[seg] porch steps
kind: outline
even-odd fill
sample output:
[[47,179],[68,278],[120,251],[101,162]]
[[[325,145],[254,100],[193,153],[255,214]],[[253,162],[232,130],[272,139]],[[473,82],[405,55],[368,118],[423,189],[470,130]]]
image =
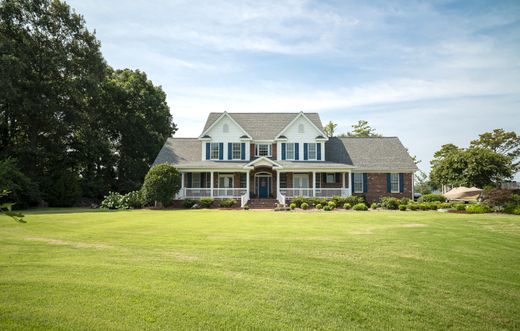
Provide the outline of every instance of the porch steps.
[[277,202],[277,200],[275,199],[261,199],[255,198],[257,199],[252,199],[249,201],[249,205],[251,209],[274,209]]

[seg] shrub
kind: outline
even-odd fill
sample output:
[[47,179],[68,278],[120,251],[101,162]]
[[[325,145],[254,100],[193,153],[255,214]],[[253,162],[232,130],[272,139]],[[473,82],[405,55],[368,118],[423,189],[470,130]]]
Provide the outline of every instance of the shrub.
[[306,202],[307,199],[306,199],[302,197],[295,197],[291,199],[291,204],[295,204],[295,207],[300,208],[302,203]]
[[179,173],[174,166],[166,164],[160,164],[152,167],[148,172],[145,177],[142,189],[143,197],[143,201],[147,204],[151,204],[158,200],[165,207],[171,204],[175,195],[180,190],[180,178]]
[[493,188],[488,188],[483,191],[482,197],[482,201],[488,205],[492,207],[503,207],[509,204],[514,202],[514,195],[512,190]]
[[439,206],[439,208],[446,209],[452,209],[454,204],[453,203],[445,202],[443,204],[442,202]]
[[373,202],[375,203],[372,203],[370,208],[373,209],[377,209],[378,207],[377,203]]
[[365,201],[364,197],[358,196],[349,196],[344,198],[345,203],[349,203],[352,207],[353,206],[360,203],[364,203]]
[[124,203],[123,198],[123,197],[120,193],[116,192],[108,192],[110,193],[106,196],[105,196],[100,206],[101,208],[110,209],[127,209],[128,205]]
[[357,203],[359,204],[354,205],[352,209],[358,211],[366,211],[368,210],[368,206],[367,208],[366,204],[362,203]]
[[400,201],[401,204],[407,205],[411,200],[408,198],[401,198]]
[[409,205],[408,203],[408,208],[413,211],[415,211],[419,209],[419,206],[418,205],[414,203],[410,203]]
[[128,208],[139,209],[143,207],[142,197],[142,193],[139,191],[131,191],[122,197],[122,204],[126,205]]
[[437,194],[425,194],[418,198],[418,202],[420,203],[425,202],[434,202],[436,201],[441,202],[445,202],[446,200],[446,199],[443,195]]
[[322,207],[324,206],[320,203],[318,203],[315,207],[315,208],[320,209],[324,208]]
[[418,206],[418,209],[425,211],[425,210],[429,210],[429,207],[427,203],[420,203],[416,206]]
[[197,202],[196,200],[190,199],[186,199],[182,202],[182,206],[185,208],[189,209],[193,207]]
[[300,207],[302,208],[300,209],[307,210],[309,208],[309,204],[305,202],[303,202]]
[[246,205],[242,208],[245,210],[249,210],[250,208],[250,206],[248,205]]
[[388,209],[391,210],[397,210],[400,204],[400,200],[394,197],[381,197],[381,200],[380,198],[382,208]]
[[290,207],[291,210],[294,210],[296,208],[296,204],[295,203],[291,203],[289,207]]
[[505,205],[504,212],[509,214],[520,215],[520,205],[510,204],[506,206]]
[[329,201],[327,204],[328,207],[332,209],[336,208],[336,203],[333,201]]
[[331,211],[332,209],[329,205],[325,205],[323,208],[324,211]]
[[425,203],[429,210],[437,210],[439,206],[439,203],[437,202],[427,202],[429,203]]
[[232,198],[225,198],[227,199],[222,199],[220,202],[220,207],[226,208],[230,208],[231,207],[237,203],[237,200]]
[[399,205],[399,210],[402,211],[406,211],[407,209],[407,205],[403,204]]
[[213,205],[214,201],[214,199],[212,198],[201,198],[199,201],[200,206],[203,208],[209,208]]
[[493,212],[492,211],[492,210],[488,205],[484,204],[471,204],[466,207],[466,212],[474,214],[487,213]]
[[466,204],[464,203],[455,203],[454,205],[453,203],[453,208],[458,211],[462,211],[466,210]]
[[349,203],[345,203],[343,206],[344,209],[348,210],[352,208],[351,204]]

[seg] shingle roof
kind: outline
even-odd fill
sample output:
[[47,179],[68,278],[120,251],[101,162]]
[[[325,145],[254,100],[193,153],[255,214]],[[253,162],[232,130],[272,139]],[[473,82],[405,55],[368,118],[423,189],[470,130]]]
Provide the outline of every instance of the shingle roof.
[[[276,135],[280,133],[299,113],[260,113],[228,113],[254,140],[271,140],[276,138]],[[320,129],[324,128],[318,113],[303,113],[308,117],[310,121]],[[203,130],[204,133],[223,113],[212,112],[209,115]]]
[[397,137],[371,137],[367,138],[355,137],[339,138],[335,137],[326,142],[326,160],[332,162],[350,164],[357,168],[364,170],[405,170],[409,171],[418,169],[416,165],[406,149]]

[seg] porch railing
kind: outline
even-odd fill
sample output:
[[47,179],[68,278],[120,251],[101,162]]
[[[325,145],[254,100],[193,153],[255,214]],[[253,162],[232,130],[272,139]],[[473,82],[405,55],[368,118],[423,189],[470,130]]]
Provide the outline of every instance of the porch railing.
[[[181,188],[177,195],[177,199],[194,198],[198,198],[211,197],[211,188]],[[247,192],[246,188],[213,188],[213,198],[240,198]]]
[[286,197],[290,198],[293,197],[314,197],[312,196],[329,198],[335,196],[349,196],[349,189],[339,188],[315,188],[315,196],[312,188],[280,188],[280,193]]

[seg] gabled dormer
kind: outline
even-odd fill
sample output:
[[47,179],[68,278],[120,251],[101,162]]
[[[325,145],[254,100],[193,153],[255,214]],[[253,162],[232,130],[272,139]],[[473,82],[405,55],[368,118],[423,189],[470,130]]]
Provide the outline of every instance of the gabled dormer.
[[325,143],[328,139],[322,129],[318,127],[301,111],[287,126],[276,135],[275,139],[277,143],[277,159],[289,161],[325,161]]
[[199,137],[202,145],[202,160],[223,161],[244,161],[250,159],[250,143],[252,138],[232,117],[229,113],[224,112],[210,125],[202,133]]

